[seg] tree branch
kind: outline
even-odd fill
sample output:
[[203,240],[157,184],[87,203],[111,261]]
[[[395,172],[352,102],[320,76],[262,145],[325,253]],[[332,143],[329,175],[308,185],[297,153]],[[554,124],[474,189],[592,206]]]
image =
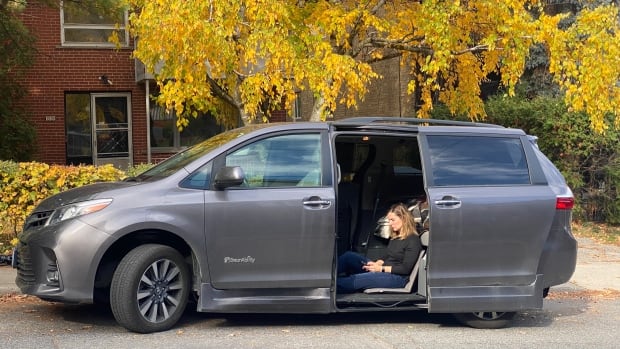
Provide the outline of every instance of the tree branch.
[[226,92],[217,82],[215,79],[213,79],[207,75],[207,81],[208,81],[212,91],[213,91],[215,95],[222,99],[223,99],[230,104],[236,106],[240,108],[239,103],[238,104],[231,95]]
[[[434,50],[430,47],[422,45],[410,45],[406,43],[401,40],[391,40],[380,38],[370,38],[368,41],[368,45],[371,47],[386,48],[396,49],[398,50],[410,52],[421,53],[429,55],[433,54]],[[412,42],[413,40],[408,41]]]
[[[354,43],[356,39],[359,35],[359,32],[361,24],[362,15],[360,14],[356,19],[354,23],[353,28],[351,29],[349,37],[347,41],[349,47],[352,48],[354,47]],[[385,0],[379,0],[375,5],[370,11],[370,15],[375,15],[385,4]],[[354,58],[358,53],[359,55],[360,50],[355,50],[351,49],[351,54]],[[344,54],[344,47],[339,47],[339,53]]]
[[374,63],[383,61],[402,56],[402,52],[393,51],[395,52],[385,55],[384,55],[379,58],[373,58],[365,60],[363,61],[366,63]]
[[451,53],[454,55],[461,55],[467,53],[475,53],[489,50],[489,46],[485,44],[481,45],[477,45],[473,47]]

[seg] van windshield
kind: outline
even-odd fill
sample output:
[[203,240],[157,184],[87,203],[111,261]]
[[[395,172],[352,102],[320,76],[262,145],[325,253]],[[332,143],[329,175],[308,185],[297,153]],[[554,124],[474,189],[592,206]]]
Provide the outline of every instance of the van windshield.
[[138,181],[138,182],[164,178],[171,175],[192,162],[220,146],[236,138],[244,135],[258,128],[259,125],[253,125],[227,131],[210,138],[200,143],[186,149],[174,155],[150,169],[135,177],[127,179],[127,181]]

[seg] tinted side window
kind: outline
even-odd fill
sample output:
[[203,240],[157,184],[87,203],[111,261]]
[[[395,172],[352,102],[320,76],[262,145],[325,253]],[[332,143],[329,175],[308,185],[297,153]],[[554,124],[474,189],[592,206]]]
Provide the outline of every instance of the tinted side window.
[[247,186],[252,187],[312,186],[321,186],[322,173],[321,168],[321,134],[296,134],[284,135],[263,139],[243,147],[226,156],[226,166],[240,166],[245,173]]
[[456,136],[432,135],[427,137],[429,147],[434,186],[488,185],[506,185],[529,184],[530,179],[523,147],[520,139],[516,138],[469,136]]

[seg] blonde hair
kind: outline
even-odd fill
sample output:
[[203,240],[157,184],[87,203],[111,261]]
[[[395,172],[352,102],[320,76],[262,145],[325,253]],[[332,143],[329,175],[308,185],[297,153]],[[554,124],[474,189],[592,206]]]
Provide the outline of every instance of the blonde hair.
[[405,239],[411,235],[418,235],[413,215],[407,208],[404,203],[395,204],[389,208],[388,214],[392,213],[401,219],[403,224],[399,232],[393,231],[390,226],[390,238],[395,239]]

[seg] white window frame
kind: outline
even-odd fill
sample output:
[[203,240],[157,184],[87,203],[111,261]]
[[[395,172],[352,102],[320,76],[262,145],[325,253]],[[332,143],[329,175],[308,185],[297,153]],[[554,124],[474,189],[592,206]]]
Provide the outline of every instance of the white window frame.
[[296,121],[302,121],[301,98],[301,92],[296,92],[296,96],[293,105],[293,120]]
[[100,29],[115,30],[121,31],[125,35],[121,35],[121,38],[120,47],[129,47],[129,33],[127,29],[128,19],[128,11],[125,9],[123,16],[123,23],[119,23],[119,27],[115,24],[104,25],[98,24],[97,25],[84,23],[80,24],[68,24],[64,23],[64,8],[62,0],[61,3],[60,10],[61,32],[61,45],[67,47],[93,47],[112,48],[116,47],[116,44],[111,42],[81,42],[65,41],[65,29],[79,29],[90,30],[88,29],[96,30]]
[[[113,163],[116,167],[125,168],[133,164],[133,141],[132,136],[133,132],[132,123],[132,116],[131,93],[119,92],[107,92],[105,93],[90,93],[91,102],[91,116],[93,144],[93,163],[98,166],[108,163]],[[97,132],[102,130],[96,123],[96,99],[102,97],[100,98],[111,97],[122,97],[126,98],[127,104],[127,127],[115,127],[110,130],[127,130],[128,153],[127,157],[120,156],[114,157],[100,158],[99,156],[97,142]]]
[[166,153],[177,152],[188,147],[184,147],[180,145],[180,132],[176,126],[176,115],[174,110],[170,111],[166,111],[164,107],[158,105],[153,101],[151,99],[151,106],[149,114],[150,122],[148,133],[152,132],[151,128],[153,127],[153,116],[157,119],[169,121],[172,120],[173,122],[172,130],[173,134],[173,145],[165,147],[155,147],[149,144],[151,148],[153,153]]

